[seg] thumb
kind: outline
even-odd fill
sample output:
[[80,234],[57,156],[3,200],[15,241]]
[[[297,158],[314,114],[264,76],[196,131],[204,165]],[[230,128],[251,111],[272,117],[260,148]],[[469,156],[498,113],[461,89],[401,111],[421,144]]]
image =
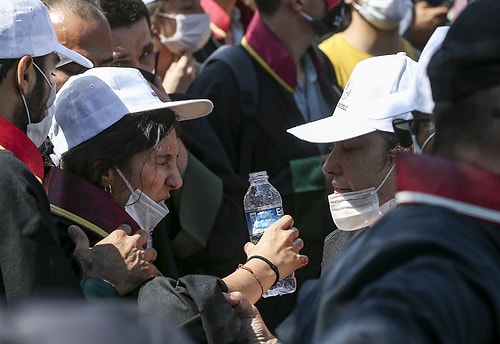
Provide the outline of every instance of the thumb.
[[89,242],[88,238],[81,228],[75,225],[72,225],[68,227],[68,232],[70,237],[75,244],[76,247],[75,250],[85,250],[89,249]]
[[249,255],[248,254],[249,249],[254,248],[252,247],[256,247],[254,246],[256,245],[251,242],[247,242],[244,246],[244,250],[245,254]]

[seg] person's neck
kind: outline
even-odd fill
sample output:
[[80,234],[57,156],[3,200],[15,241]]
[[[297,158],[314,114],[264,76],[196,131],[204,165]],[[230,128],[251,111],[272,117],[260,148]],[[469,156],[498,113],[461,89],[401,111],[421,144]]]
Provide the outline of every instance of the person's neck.
[[350,25],[342,33],[343,37],[352,45],[359,50],[370,55],[377,56],[389,54],[393,54],[404,50],[401,37],[399,34],[399,27],[389,30],[383,30],[376,28],[359,15],[358,11],[352,11],[352,20]]
[[297,17],[297,13],[284,11],[279,10],[272,18],[267,18],[263,17],[262,19],[283,45],[290,53],[296,64],[300,73],[301,70],[301,60],[304,55],[313,42],[314,36],[314,32],[311,25],[306,22],[299,17]]
[[235,5],[237,1],[238,0],[215,0],[215,1],[226,13],[231,14],[231,12]]

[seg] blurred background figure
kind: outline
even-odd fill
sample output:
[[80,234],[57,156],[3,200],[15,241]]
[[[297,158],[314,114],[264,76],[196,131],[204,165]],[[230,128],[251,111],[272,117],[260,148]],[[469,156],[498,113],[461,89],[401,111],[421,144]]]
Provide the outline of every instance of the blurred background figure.
[[155,51],[159,54],[155,73],[162,78],[163,86],[168,93],[185,92],[192,81],[196,77],[199,65],[192,54],[205,46],[210,38],[210,16],[204,12],[198,0],[143,0],[147,6],[151,19],[151,30]]
[[210,39],[206,45],[199,51],[194,54],[198,62],[202,62],[219,47],[226,44],[239,44],[246,31],[255,11],[255,6],[254,1],[232,0],[200,0],[201,6],[206,13],[210,15],[210,26],[211,34]]
[[414,0],[414,7],[403,19],[400,26],[400,34],[410,41],[417,49],[422,50],[432,34],[437,27],[449,24],[453,16],[455,3],[455,0]]
[[129,303],[125,301],[116,302],[102,301],[90,304],[82,302],[67,301],[63,303],[57,300],[50,300],[46,301],[35,301],[28,303],[21,303],[8,310],[0,309],[0,342],[7,344],[86,344],[90,343],[103,344],[137,343],[152,344],[190,344],[194,343],[187,334],[162,314],[146,309],[139,309],[136,303]]
[[337,33],[321,42],[319,47],[328,57],[334,67],[336,76],[339,86],[343,89],[357,63],[369,57],[404,52],[409,57],[417,61],[418,53],[411,43],[400,35],[399,29],[401,20],[412,10],[413,4],[412,0],[387,0],[381,1],[359,0],[344,0],[346,8],[342,32]]

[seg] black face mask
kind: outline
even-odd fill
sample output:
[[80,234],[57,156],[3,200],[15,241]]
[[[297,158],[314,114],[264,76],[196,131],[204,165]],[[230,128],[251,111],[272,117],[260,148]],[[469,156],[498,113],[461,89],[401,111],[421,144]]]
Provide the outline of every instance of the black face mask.
[[311,24],[316,35],[321,36],[334,33],[338,30],[340,26],[345,13],[345,6],[342,0],[338,5],[329,10],[322,18],[316,19],[311,20]]

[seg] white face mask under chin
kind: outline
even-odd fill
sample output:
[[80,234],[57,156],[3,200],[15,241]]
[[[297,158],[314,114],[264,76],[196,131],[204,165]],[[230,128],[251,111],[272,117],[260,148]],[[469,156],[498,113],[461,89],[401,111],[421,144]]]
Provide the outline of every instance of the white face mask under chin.
[[24,104],[28,119],[27,131],[27,135],[37,147],[40,147],[46,138],[49,132],[51,126],[52,120],[55,110],[54,104],[56,97],[56,85],[50,82],[40,68],[33,62],[34,67],[39,71],[45,80],[49,85],[51,90],[49,97],[47,101],[47,111],[44,118],[40,122],[34,123],[31,122],[30,112],[26,102],[25,97],[21,94],[22,99]]
[[352,231],[373,225],[383,214],[382,210],[379,206],[379,200],[377,192],[386,181],[394,169],[395,165],[393,165],[378,187],[372,187],[357,191],[342,193],[335,193],[328,196],[331,215],[338,229],[346,231]]
[[362,17],[374,26],[382,30],[388,30],[396,28],[400,23],[407,13],[413,6],[413,2],[410,0],[364,0],[362,5],[355,2],[352,4]]
[[149,234],[147,245],[147,249],[152,247],[152,233],[157,224],[169,213],[169,209],[163,202],[157,203],[139,189],[133,190],[130,184],[123,174],[120,169],[116,168],[116,171],[126,185],[131,194],[127,202],[124,207],[126,212],[136,221],[139,226]]
[[175,54],[180,55],[186,52],[194,52],[202,48],[206,44],[210,37],[210,17],[207,13],[193,14],[183,14],[171,15],[160,12],[159,16],[176,20],[176,31],[174,35],[170,37],[166,37],[161,34],[159,36],[161,43],[167,47],[171,51]]

